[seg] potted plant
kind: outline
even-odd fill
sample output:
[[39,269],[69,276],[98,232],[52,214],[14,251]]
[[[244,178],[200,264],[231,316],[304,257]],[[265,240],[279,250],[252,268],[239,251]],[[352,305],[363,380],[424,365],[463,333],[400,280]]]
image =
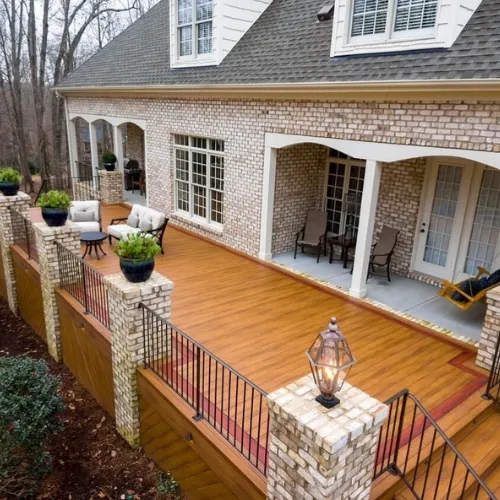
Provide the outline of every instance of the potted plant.
[[124,235],[115,247],[115,252],[120,258],[120,267],[126,279],[133,283],[141,283],[147,281],[151,276],[153,272],[155,264],[154,257],[160,253],[161,249],[156,240],[151,234],[137,233],[134,234]]
[[0,190],[4,196],[16,196],[19,190],[19,185],[22,179],[22,175],[16,170],[9,167],[0,169]]
[[68,217],[68,212],[71,202],[69,195],[63,191],[50,191],[41,195],[36,205],[41,208],[42,216],[48,226],[55,227],[63,226],[66,222]]
[[117,161],[117,159],[115,155],[111,152],[104,152],[102,158],[105,170],[110,172],[115,170],[115,165]]

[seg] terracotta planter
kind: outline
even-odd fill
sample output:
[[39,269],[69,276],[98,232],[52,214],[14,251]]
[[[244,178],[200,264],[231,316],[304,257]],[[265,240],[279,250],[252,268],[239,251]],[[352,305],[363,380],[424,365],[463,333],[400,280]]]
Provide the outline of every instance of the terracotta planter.
[[149,280],[154,270],[155,264],[154,258],[146,260],[137,260],[120,257],[120,267],[124,275],[127,280],[133,283],[141,283]]

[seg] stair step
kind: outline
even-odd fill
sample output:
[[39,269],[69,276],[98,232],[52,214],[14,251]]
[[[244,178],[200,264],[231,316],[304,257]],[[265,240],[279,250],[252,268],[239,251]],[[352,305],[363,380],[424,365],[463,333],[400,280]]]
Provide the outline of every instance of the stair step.
[[[465,437],[487,416],[482,415],[493,405],[490,401],[483,400],[484,388],[481,388],[439,420],[438,424],[455,445]],[[393,499],[395,494],[406,495],[397,497],[401,499],[414,498],[411,493],[407,494],[404,490],[408,491],[401,478],[386,473],[374,482],[371,495],[371,499],[389,500]],[[417,453],[418,446],[416,446],[415,439],[421,439],[420,437],[413,439],[408,461],[407,474],[411,474],[415,470],[417,462],[421,463],[429,458],[431,452],[433,432],[428,428],[424,435],[420,457]],[[433,459],[441,455],[444,443],[440,438],[434,445]],[[408,450],[408,444],[400,449],[400,457],[405,457]]]

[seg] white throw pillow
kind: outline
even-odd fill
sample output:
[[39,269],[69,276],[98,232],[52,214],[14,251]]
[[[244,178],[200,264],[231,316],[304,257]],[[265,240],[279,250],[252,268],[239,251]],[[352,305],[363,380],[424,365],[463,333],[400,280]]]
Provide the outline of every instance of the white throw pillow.
[[139,219],[136,215],[130,214],[128,218],[127,219],[127,225],[131,227],[136,228],[139,226]]
[[138,226],[140,230],[145,232],[152,231],[153,227],[152,222],[144,219],[141,219],[139,222],[139,226]]
[[73,216],[73,222],[92,222],[95,220],[94,213],[93,211],[76,211]]

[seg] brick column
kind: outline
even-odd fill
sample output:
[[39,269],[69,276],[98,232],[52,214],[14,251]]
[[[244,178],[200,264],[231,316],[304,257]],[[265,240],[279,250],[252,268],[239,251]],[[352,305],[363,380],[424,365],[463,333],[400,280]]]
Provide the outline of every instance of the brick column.
[[33,223],[39,259],[39,263],[43,303],[46,327],[48,349],[53,358],[59,361],[62,357],[59,313],[56,301],[56,289],[60,284],[60,272],[57,254],[57,247],[55,244],[56,240],[77,256],[81,257],[80,246],[80,228],[68,221],[65,226],[59,227],[50,227],[44,222]]
[[[137,367],[142,364],[144,356],[143,323],[143,313],[138,304],[142,303],[165,319],[169,319],[171,311],[171,295],[174,283],[155,271],[150,280],[144,283],[134,284],[126,280],[122,274],[118,274],[105,277],[104,282],[108,290],[110,319],[110,327],[112,334],[112,354],[113,376],[115,392],[115,416],[117,429],[124,438],[133,446],[139,445],[139,417],[137,383]],[[161,357],[165,353],[158,353]]]
[[476,364],[484,369],[491,370],[493,359],[495,351],[500,335],[500,289],[496,288],[487,292],[487,308],[476,359]]
[[100,201],[106,204],[118,204],[123,201],[124,181],[124,175],[122,171],[116,171],[110,172],[103,170],[99,171],[100,189]]
[[338,396],[341,403],[332,409],[325,408],[315,401],[318,391],[311,376],[306,376],[294,383],[268,396],[270,419],[270,443],[267,499],[288,500],[299,500],[369,499],[380,427],[388,414],[388,407],[360,390],[346,383]]
[[17,219],[12,218],[11,208],[29,217],[31,197],[25,193],[19,191],[18,195],[6,197],[0,194],[0,244],[4,269],[8,298],[9,307],[14,314],[17,314],[18,308],[16,284],[10,248],[14,243],[15,235],[25,231],[24,227],[16,227]]

